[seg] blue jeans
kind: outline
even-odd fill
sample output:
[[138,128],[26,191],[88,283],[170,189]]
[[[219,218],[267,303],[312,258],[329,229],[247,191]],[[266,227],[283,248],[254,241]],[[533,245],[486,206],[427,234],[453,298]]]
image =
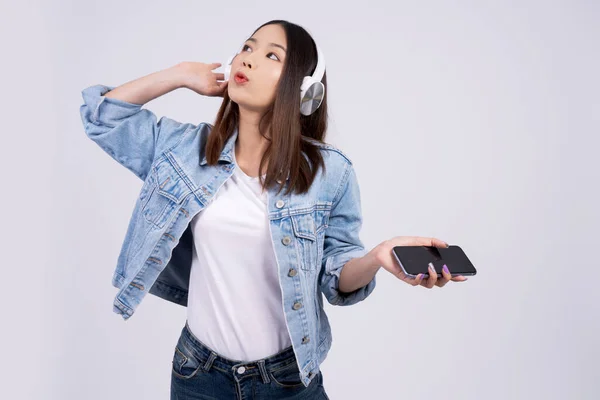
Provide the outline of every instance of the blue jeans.
[[186,321],[174,351],[171,378],[171,400],[185,400],[192,399],[213,400],[293,399],[299,400],[306,399],[316,400],[321,399],[329,400],[323,385],[323,379],[321,370],[313,379],[308,387],[301,382],[295,356],[291,346],[276,354],[260,360],[245,362],[228,359],[218,354],[202,343],[191,332]]

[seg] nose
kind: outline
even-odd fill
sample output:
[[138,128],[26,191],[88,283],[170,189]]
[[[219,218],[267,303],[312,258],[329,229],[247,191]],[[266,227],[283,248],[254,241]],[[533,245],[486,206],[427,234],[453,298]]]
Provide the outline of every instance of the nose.
[[243,53],[242,61],[242,65],[251,69],[256,66],[256,63],[253,62],[254,53],[244,52],[246,53]]

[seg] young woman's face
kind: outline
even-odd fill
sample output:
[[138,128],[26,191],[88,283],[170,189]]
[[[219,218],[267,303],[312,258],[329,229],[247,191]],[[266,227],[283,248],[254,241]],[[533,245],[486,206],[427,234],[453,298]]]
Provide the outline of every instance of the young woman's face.
[[[274,100],[276,90],[284,65],[286,54],[287,42],[284,29],[280,25],[273,24],[264,26],[245,42],[241,51],[234,59],[232,63],[228,87],[228,96],[242,108],[254,111],[263,112],[271,105]],[[243,73],[249,80],[241,82],[235,78],[238,72]]]

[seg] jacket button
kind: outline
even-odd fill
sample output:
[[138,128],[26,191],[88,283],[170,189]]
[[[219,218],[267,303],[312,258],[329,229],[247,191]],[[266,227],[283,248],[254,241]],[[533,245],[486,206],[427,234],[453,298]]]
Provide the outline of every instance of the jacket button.
[[293,305],[293,309],[296,310],[300,309],[302,307],[302,303],[300,302],[295,302]]
[[282,208],[284,206],[285,202],[282,200],[278,200],[275,205],[278,208]]
[[297,272],[297,270],[293,268],[292,267],[289,271],[288,276],[292,277],[296,276]]
[[304,344],[309,343],[310,339],[308,336],[306,336],[302,338],[302,344]]
[[287,246],[288,245],[291,243],[291,238],[289,236],[285,236],[282,240],[282,243]]

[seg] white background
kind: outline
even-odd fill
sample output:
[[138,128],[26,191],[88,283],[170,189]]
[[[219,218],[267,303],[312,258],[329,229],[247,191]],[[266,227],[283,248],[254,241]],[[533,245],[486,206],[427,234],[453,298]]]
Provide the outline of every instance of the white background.
[[[331,399],[599,399],[599,227],[600,39],[600,5],[594,1],[421,1],[315,2],[87,1],[3,2],[0,17],[2,49],[2,256],[3,272],[1,350],[3,375],[0,399],[168,399],[172,353],[185,319],[185,309],[149,294],[128,322],[111,311],[117,289],[110,285],[118,254],[142,182],[85,136],[79,113],[82,88],[96,84],[118,85],[183,61],[224,62],[256,27],[271,19],[286,19],[305,27],[320,45],[327,59],[331,121],[328,141],[346,152],[355,164],[361,188],[364,222],[361,236],[369,249],[395,235],[434,236],[463,247],[480,273],[465,283],[451,283],[442,289],[412,288],[381,269],[376,289],[367,300],[349,308],[326,305],[335,342],[322,368],[327,391]],[[193,123],[213,121],[221,99],[203,97],[183,88],[147,104],[155,114]]]

